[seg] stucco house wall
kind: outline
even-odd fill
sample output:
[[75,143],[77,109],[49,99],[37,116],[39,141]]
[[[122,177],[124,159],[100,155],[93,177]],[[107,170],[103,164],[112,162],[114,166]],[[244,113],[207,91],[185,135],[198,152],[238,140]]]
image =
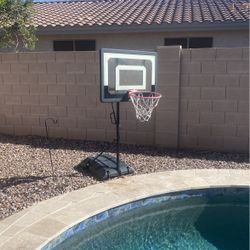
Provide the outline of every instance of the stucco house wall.
[[105,47],[112,48],[150,50],[155,50],[159,46],[164,46],[164,38],[181,37],[213,37],[213,47],[249,47],[249,34],[248,30],[232,30],[230,31],[189,32],[148,32],[134,33],[102,33],[96,34],[74,35],[44,35],[38,36],[38,41],[36,49],[38,51],[53,51],[53,40],[63,40],[86,39],[91,39],[96,40],[96,50]]

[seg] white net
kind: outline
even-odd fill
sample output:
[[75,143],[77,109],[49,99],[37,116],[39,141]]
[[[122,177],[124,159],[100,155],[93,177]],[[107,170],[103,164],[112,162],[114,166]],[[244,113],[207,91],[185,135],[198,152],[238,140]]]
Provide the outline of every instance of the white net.
[[161,97],[161,94],[154,92],[141,92],[131,91],[129,95],[134,107],[136,111],[136,117],[139,121],[144,122],[148,121],[150,118],[154,109],[158,104]]

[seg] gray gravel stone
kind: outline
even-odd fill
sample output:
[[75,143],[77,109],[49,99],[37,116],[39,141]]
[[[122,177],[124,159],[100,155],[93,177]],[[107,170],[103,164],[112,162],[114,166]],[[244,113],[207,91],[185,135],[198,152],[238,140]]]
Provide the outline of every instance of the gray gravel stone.
[[[0,135],[0,220],[35,203],[52,197],[97,183],[99,182],[86,173],[79,173],[73,168],[87,157],[94,155],[105,149],[105,152],[113,154],[115,149],[113,145],[109,143],[56,139],[46,140],[45,138],[35,137],[16,137]],[[237,168],[248,169],[248,154],[234,154],[203,151],[173,151],[160,148],[131,145],[121,145],[121,159],[134,168],[136,174],[140,174],[168,170],[199,168],[227,168],[233,169]],[[55,179],[52,175],[49,154],[49,149],[51,149],[52,158],[55,170]]]

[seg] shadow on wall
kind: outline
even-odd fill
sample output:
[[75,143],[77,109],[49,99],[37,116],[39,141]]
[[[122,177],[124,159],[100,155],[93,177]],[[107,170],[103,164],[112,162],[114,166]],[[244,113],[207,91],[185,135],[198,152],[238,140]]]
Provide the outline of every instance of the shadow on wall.
[[[97,142],[82,140],[76,140],[58,139],[52,138],[48,140],[44,137],[32,136],[14,136],[0,135],[0,144],[6,144],[27,145],[33,148],[55,149],[82,151],[92,153],[94,154],[103,151],[111,153],[115,153],[115,146],[113,143],[105,142]],[[160,147],[154,147],[139,145],[131,145],[121,144],[121,153],[126,154],[140,155],[151,156],[158,156],[174,158],[179,159],[193,159],[215,161],[226,161],[240,163],[249,163],[249,155],[244,153],[240,154],[240,153],[235,154],[218,152],[199,150],[172,150]]]

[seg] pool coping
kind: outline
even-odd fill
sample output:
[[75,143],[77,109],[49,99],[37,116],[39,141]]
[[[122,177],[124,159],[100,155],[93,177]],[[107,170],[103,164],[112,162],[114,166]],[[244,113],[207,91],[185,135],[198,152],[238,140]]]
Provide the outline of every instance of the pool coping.
[[104,182],[71,192],[63,194],[54,198],[43,201],[5,219],[0,222],[0,249],[40,249],[57,236],[74,225],[96,214],[114,207],[151,196],[160,195],[171,192],[177,192],[186,190],[216,187],[240,187],[245,186],[250,187],[250,171],[237,169],[193,169],[191,170],[183,170],[160,172],[149,174],[129,176]]

